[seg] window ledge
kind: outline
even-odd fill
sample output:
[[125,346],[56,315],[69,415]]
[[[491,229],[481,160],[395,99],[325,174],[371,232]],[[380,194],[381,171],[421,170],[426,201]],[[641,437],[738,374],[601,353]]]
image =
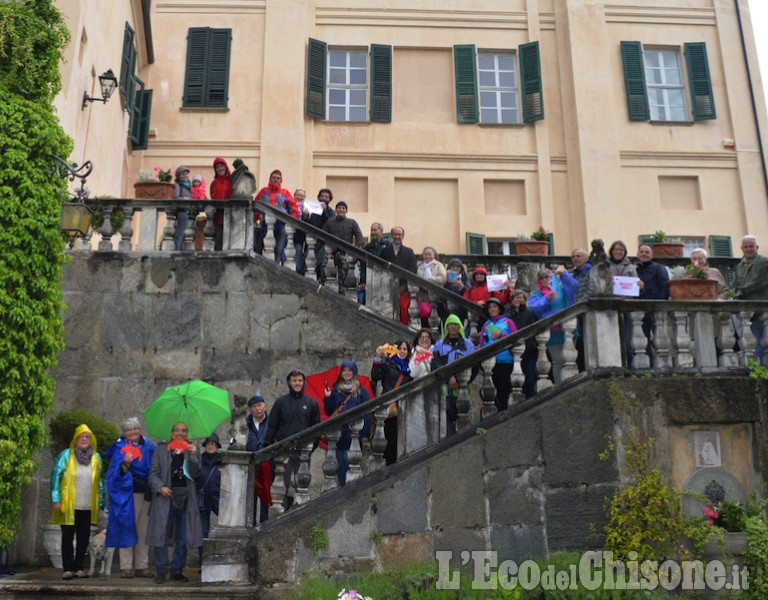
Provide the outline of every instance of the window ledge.
[[527,126],[529,124],[524,122],[518,123],[501,124],[499,123],[483,123],[481,122],[477,124],[482,128],[499,128],[504,129],[508,128],[513,129],[521,129]]
[[187,107],[182,106],[179,110],[182,112],[220,112],[222,113],[229,112],[230,108],[226,107]]
[[654,126],[693,126],[696,122],[692,120],[688,121],[658,121],[650,120],[649,123]]
[[344,126],[365,127],[370,126],[374,123],[371,121],[332,121],[324,119],[321,121],[323,125],[332,126]]

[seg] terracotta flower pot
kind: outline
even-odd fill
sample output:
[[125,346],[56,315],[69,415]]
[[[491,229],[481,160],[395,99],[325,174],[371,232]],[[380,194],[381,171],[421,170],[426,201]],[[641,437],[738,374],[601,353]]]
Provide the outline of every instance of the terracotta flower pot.
[[155,199],[171,199],[173,196],[174,188],[174,184],[169,182],[149,181],[143,181],[134,183],[136,198]]
[[653,252],[655,257],[683,257],[684,245],[681,243],[671,243],[666,242],[662,243],[653,243]]
[[669,280],[669,288],[670,298],[674,300],[717,300],[717,281],[713,279],[681,278]]
[[546,241],[530,240],[528,241],[519,241],[515,242],[515,251],[517,255],[548,255],[549,243]]

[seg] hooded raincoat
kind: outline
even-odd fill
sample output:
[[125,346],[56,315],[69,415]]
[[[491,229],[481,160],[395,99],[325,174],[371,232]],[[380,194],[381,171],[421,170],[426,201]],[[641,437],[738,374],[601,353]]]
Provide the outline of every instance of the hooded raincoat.
[[[227,163],[225,159],[221,157],[215,157],[213,164],[215,174],[215,168],[216,164],[221,163],[225,166],[225,174],[220,176],[216,173],[210,187],[210,196],[212,200],[228,200],[232,197],[233,189],[230,177],[230,171]],[[221,225],[224,223],[224,211],[221,209],[217,209],[214,219],[214,224]]]
[[99,510],[104,508],[104,481],[102,471],[102,461],[97,449],[97,441],[93,433],[86,424],[81,424],[76,429],[69,448],[62,451],[55,460],[51,475],[50,495],[51,503],[61,503],[61,511],[52,510],[51,523],[62,525],[74,525],[77,464],[74,449],[78,436],[84,433],[91,434],[93,453],[90,464],[92,477],[91,494],[91,524],[98,524]]

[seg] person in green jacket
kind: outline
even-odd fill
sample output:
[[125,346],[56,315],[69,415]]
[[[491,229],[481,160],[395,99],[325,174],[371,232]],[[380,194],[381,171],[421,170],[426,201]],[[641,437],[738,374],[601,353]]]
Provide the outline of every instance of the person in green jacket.
[[82,569],[90,535],[90,526],[98,524],[99,510],[104,509],[104,481],[101,458],[97,451],[96,437],[86,424],[81,424],[76,429],[69,448],[62,451],[55,460],[51,475],[50,495],[52,506],[51,522],[61,526],[62,538],[63,579],[88,578],[87,573]]
[[[759,245],[755,236],[747,235],[742,238],[741,247],[743,258],[737,266],[734,284],[735,294],[733,298],[747,300],[768,300],[768,258],[758,254]],[[755,350],[755,354],[762,365],[764,353],[762,345],[763,327],[759,318],[759,314],[755,314],[752,319],[751,330],[757,341]]]

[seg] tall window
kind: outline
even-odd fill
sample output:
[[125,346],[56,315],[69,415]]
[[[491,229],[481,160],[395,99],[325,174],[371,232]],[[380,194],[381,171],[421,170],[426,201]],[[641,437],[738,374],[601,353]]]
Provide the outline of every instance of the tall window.
[[650,120],[665,121],[687,121],[687,111],[684,96],[684,86],[679,55],[677,51],[667,50],[645,49],[643,53],[650,115]]
[[326,42],[310,38],[308,42],[306,112],[310,118],[340,122],[391,122],[392,86],[392,46],[372,44],[369,50],[328,49]]
[[153,91],[145,88],[143,81],[136,76],[136,58],[135,33],[131,26],[126,22],[124,30],[124,36],[121,60],[121,68],[119,86],[123,107],[129,114],[129,126],[128,137],[132,151],[148,149],[148,135]]
[[694,121],[717,119],[713,89],[709,70],[706,46],[704,42],[687,43],[683,44],[690,106],[686,106],[685,91],[686,79],[683,74],[681,55],[677,49],[666,50],[643,47],[640,41],[622,41],[620,45],[624,75],[628,116],[630,120],[691,121],[691,112]]
[[328,121],[368,121],[368,114],[367,100],[368,94],[368,51],[359,51],[329,50],[328,55]]
[[227,108],[228,103],[228,82],[231,40],[231,29],[216,29],[205,27],[198,27],[188,29],[185,79],[183,101],[183,107]]
[[517,68],[514,54],[508,53],[502,54],[478,52],[478,70],[480,105],[480,119],[482,123],[500,124],[520,123]]

